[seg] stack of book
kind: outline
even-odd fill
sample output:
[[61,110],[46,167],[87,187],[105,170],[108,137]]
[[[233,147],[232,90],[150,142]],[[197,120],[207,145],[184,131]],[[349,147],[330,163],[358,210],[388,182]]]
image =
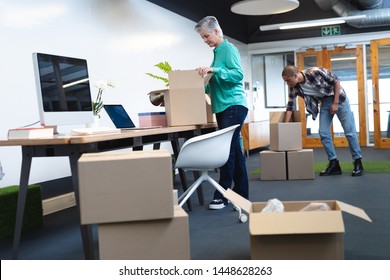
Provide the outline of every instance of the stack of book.
[[8,139],[27,139],[44,138],[48,138],[53,137],[54,133],[54,128],[52,127],[23,127],[19,128],[9,129],[8,134]]

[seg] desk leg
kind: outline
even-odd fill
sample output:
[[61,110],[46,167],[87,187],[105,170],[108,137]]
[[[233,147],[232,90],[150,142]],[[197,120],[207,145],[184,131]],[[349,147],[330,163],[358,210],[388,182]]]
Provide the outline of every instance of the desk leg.
[[17,259],[18,250],[20,242],[21,235],[23,223],[25,205],[28,185],[31,165],[32,159],[32,153],[29,152],[31,148],[22,146],[22,159],[21,174],[19,188],[17,206],[14,235],[13,246],[12,259]]
[[388,118],[387,133],[387,138],[390,138],[390,111],[388,111]]
[[[184,170],[183,170],[179,168],[180,169],[178,169],[181,182],[184,191],[186,191],[188,189],[188,185],[185,174]],[[177,158],[180,150],[179,145],[178,139],[175,139],[171,141],[171,143],[175,158]],[[191,209],[191,202],[189,198],[187,201],[187,205],[189,209],[190,211]]]
[[[82,226],[80,222],[80,229],[82,240],[84,252],[84,256],[86,260],[91,260],[95,259],[94,253],[93,242],[92,225],[83,225]],[[81,155],[81,153],[76,152],[71,154],[69,157],[72,177],[73,185],[76,201],[76,205],[79,215],[79,219],[81,223],[80,216],[80,207],[79,190],[78,173],[77,162]]]

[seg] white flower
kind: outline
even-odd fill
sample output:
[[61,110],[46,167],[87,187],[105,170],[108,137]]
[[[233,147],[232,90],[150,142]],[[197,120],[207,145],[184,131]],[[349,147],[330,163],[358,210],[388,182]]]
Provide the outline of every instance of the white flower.
[[96,85],[94,86],[100,90],[104,90],[108,87],[113,87],[114,89],[115,85],[112,81],[107,81],[101,80],[99,81],[95,81],[94,85]]
[[96,99],[92,104],[92,106],[93,114],[100,117],[99,113],[103,107],[102,95],[104,90],[108,87],[115,87],[115,84],[111,81],[95,81],[95,83],[94,84],[97,89],[98,87],[98,93]]

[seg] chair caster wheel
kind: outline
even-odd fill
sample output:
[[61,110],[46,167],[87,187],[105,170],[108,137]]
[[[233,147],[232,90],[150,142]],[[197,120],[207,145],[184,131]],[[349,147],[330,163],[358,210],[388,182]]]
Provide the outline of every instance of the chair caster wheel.
[[239,218],[240,222],[242,223],[246,223],[248,219],[247,215],[245,214],[241,214]]

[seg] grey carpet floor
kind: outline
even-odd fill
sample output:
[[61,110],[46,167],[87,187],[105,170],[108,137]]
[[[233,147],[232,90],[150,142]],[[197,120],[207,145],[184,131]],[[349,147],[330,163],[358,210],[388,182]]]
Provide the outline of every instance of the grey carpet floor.
[[[258,175],[251,174],[251,171],[259,168],[259,151],[251,151],[247,161],[250,184],[250,201],[266,201],[272,198],[277,198],[281,200],[340,200],[364,209],[374,222],[370,223],[348,214],[343,214],[345,226],[345,258],[352,260],[362,259],[366,260],[385,259],[390,260],[390,240],[388,236],[390,232],[390,173],[368,173],[361,177],[350,177],[351,170],[343,170],[343,174],[338,176],[322,177],[316,176],[314,180],[278,181],[261,181]],[[205,182],[202,187],[204,193],[205,205],[200,205],[196,193],[191,197],[192,211],[188,211],[190,224],[191,258],[195,260],[250,260],[250,248],[248,223],[240,223],[237,214],[231,205],[221,210],[207,210],[207,204],[212,197],[213,189]],[[83,259],[83,252],[77,218],[76,208],[71,208],[57,213],[44,216],[44,227],[22,235],[19,255],[19,259],[54,260],[74,260]],[[390,160],[390,150],[363,148],[364,160]],[[10,259],[12,248],[12,239],[0,240],[0,256],[2,260]],[[348,148],[338,148],[337,152],[340,160],[352,162]],[[314,161],[327,161],[323,149],[314,149]],[[94,241],[97,248],[97,231],[94,227]],[[177,177],[175,185],[181,192],[179,179]],[[188,176],[190,182],[193,176]],[[217,173],[212,175],[219,178]]]

